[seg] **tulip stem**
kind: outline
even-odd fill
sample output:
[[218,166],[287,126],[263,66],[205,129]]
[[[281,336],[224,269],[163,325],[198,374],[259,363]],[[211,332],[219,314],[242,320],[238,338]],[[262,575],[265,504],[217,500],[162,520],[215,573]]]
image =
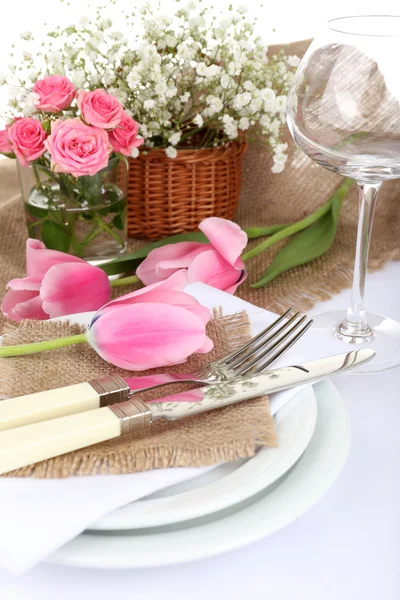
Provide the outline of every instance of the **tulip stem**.
[[111,287],[118,287],[133,284],[141,282],[140,281],[138,277],[134,275],[131,276],[122,278],[111,281],[110,282]]
[[71,336],[38,342],[13,346],[6,346],[0,347],[0,357],[18,356],[37,353],[75,344],[87,342],[86,333]]

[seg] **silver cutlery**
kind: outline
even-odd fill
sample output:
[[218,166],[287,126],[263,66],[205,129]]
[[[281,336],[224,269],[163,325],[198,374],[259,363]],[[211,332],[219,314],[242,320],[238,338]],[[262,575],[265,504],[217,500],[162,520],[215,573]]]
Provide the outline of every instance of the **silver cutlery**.
[[[261,332],[245,344],[228,355],[207,365],[195,374],[184,373],[163,375],[160,383],[132,390],[124,379],[118,375],[110,375],[86,382],[0,401],[0,430],[4,430],[95,409],[126,400],[138,393],[174,383],[210,384],[231,380],[238,376],[262,372],[296,343],[312,324],[312,320],[298,312],[290,316],[291,308]],[[140,382],[139,376],[135,381]]]
[[140,431],[151,426],[153,422],[163,419],[168,421],[186,417],[203,412],[219,408],[262,395],[286,389],[306,383],[313,383],[330,376],[347,371],[372,359],[376,352],[369,349],[361,349],[356,351],[256,374],[246,375],[200,388],[203,396],[203,400],[196,402],[162,402],[146,404],[137,397],[133,397],[126,401],[94,410],[7,430],[0,433],[0,474],[104,441]]

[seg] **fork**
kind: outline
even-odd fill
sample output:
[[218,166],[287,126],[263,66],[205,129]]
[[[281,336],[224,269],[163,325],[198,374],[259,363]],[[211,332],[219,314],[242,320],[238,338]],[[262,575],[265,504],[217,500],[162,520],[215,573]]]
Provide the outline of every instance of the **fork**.
[[297,312],[291,317],[291,308],[266,328],[244,345],[222,358],[210,363],[194,374],[182,373],[136,377],[124,379],[116,374],[103,377],[90,381],[56,389],[44,391],[17,398],[7,399],[0,402],[0,430],[8,429],[55,418],[83,412],[116,403],[122,402],[135,394],[173,383],[192,383],[204,385],[222,382],[251,373],[258,373],[268,368],[274,361],[285,353],[307,330],[312,325],[312,320]]
[[[140,392],[175,383],[195,383],[203,385],[217,383],[233,379],[233,378],[251,373],[259,373],[263,371],[293,346],[312,325],[313,320],[298,312],[288,318],[293,309],[289,308],[286,312],[248,342],[221,359],[211,362],[195,373],[176,373],[130,378],[130,382],[135,383],[135,389],[131,389],[130,396]],[[154,384],[147,385],[136,388],[136,384],[146,380],[154,380]]]

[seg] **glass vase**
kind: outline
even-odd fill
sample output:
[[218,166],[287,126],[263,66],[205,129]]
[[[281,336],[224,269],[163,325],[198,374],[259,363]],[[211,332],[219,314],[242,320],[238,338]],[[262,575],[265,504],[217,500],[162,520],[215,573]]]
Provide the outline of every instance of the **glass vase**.
[[41,240],[49,248],[72,254],[95,264],[118,257],[125,252],[127,245],[127,170],[124,162],[113,158],[107,167],[95,175],[76,177],[66,174],[53,172],[39,165],[24,167],[17,163],[29,237]]

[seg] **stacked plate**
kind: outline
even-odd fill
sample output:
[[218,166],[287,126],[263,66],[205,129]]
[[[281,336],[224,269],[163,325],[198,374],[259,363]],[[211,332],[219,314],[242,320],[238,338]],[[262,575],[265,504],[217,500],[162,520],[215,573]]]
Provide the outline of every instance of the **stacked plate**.
[[[196,478],[165,489],[158,493],[126,506],[110,514],[48,558],[48,562],[75,566],[99,568],[140,568],[180,563],[213,556],[240,547],[269,535],[291,523],[315,504],[329,488],[338,476],[346,460],[350,442],[350,429],[347,413],[341,398],[331,382],[325,381],[303,389],[279,410],[275,416],[279,448],[261,448],[253,458],[220,465]],[[266,325],[258,308],[255,320],[246,305],[255,332]],[[216,298],[209,297],[210,305],[217,305]]]

